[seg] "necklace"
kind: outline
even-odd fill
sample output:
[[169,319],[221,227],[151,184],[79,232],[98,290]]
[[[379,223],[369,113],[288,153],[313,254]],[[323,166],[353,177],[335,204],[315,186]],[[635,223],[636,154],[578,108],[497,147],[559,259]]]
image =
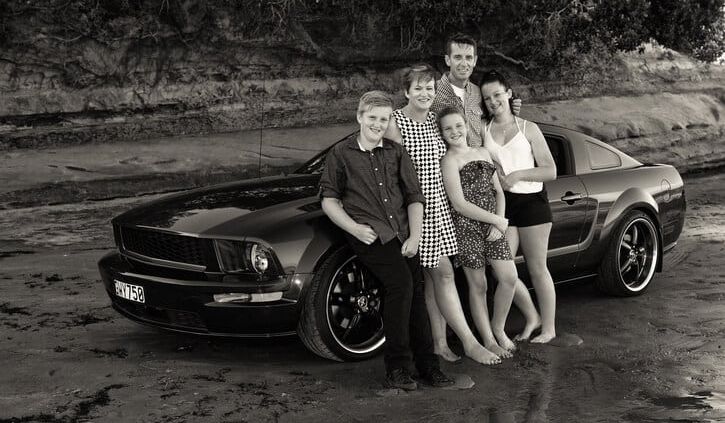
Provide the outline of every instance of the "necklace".
[[512,123],[515,123],[515,120],[505,123],[502,124],[498,123],[494,120],[494,124],[495,123],[500,127],[502,127],[504,141],[506,139],[506,135],[508,130],[511,126]]

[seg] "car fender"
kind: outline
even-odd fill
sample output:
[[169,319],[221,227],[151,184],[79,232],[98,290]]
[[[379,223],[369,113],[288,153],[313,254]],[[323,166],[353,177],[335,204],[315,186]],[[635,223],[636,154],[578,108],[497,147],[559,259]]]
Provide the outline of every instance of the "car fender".
[[329,219],[325,217],[317,221],[313,237],[308,244],[301,256],[295,273],[312,273],[316,272],[322,262],[334,251],[340,248],[346,244],[342,230],[336,227]]
[[659,212],[659,207],[653,196],[641,188],[637,187],[633,187],[626,190],[621,194],[610,208],[605,219],[601,232],[601,245],[609,245],[613,231],[619,224],[622,218],[631,210],[639,210],[647,214],[653,221],[657,230],[659,252],[656,270],[661,272],[662,262],[662,242],[661,223],[658,216]]

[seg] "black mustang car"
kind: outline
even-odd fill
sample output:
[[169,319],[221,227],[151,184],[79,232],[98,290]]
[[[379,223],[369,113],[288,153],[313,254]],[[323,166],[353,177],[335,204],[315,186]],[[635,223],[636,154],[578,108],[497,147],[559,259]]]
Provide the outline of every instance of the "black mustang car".
[[[344,241],[341,232],[323,213],[316,193],[326,151],[321,152],[291,175],[242,181],[188,191],[153,201],[116,217],[112,222],[118,249],[99,260],[100,273],[115,310],[134,321],[181,332],[210,335],[260,337],[298,334],[308,349],[325,358],[342,361],[364,359],[377,353],[385,341],[381,316],[381,285],[366,272]],[[662,268],[663,254],[674,247],[684,224],[685,196],[682,178],[672,165],[643,164],[608,145],[576,131],[544,124],[540,126],[556,161],[558,178],[545,184],[554,218],[549,245],[548,264],[556,283],[592,278],[603,292],[620,296],[640,295]],[[518,256],[519,273],[527,284],[526,268]]]

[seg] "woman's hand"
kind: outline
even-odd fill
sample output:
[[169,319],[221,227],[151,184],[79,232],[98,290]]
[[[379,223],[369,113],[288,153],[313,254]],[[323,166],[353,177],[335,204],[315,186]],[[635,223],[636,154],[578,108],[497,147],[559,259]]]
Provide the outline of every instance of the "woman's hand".
[[413,240],[412,238],[408,238],[403,244],[401,248],[401,254],[405,257],[411,258],[417,254],[419,245],[419,240]]
[[499,219],[497,223],[495,223],[493,227],[503,234],[505,234],[509,224],[509,220],[504,217],[499,217]]
[[515,171],[507,175],[499,172],[499,179],[501,186],[504,191],[509,191],[517,182],[521,181],[519,175],[521,174]]
[[496,241],[503,237],[505,235],[495,226],[491,226],[487,238],[486,236],[486,241],[491,242]]

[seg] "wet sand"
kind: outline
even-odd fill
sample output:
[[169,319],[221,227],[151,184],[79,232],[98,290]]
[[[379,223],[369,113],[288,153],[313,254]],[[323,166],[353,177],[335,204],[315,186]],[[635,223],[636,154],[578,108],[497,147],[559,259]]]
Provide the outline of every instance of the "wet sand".
[[[152,197],[0,211],[0,364],[0,422],[40,421],[237,422],[403,421],[518,422],[712,422],[725,420],[725,175],[711,174],[686,178],[688,206],[687,224],[676,249],[665,256],[665,267],[644,295],[633,298],[612,298],[598,293],[590,282],[558,287],[558,331],[579,335],[584,343],[567,348],[521,343],[515,357],[491,368],[465,359],[458,365],[444,364],[444,371],[469,374],[476,386],[464,391],[426,389],[397,395],[377,395],[382,386],[382,357],[359,363],[332,363],[314,356],[295,337],[260,340],[217,339],[179,335],[135,324],[112,311],[99,279],[95,262],[113,246],[107,219],[134,204]],[[508,329],[515,332],[521,321],[513,315]]]

